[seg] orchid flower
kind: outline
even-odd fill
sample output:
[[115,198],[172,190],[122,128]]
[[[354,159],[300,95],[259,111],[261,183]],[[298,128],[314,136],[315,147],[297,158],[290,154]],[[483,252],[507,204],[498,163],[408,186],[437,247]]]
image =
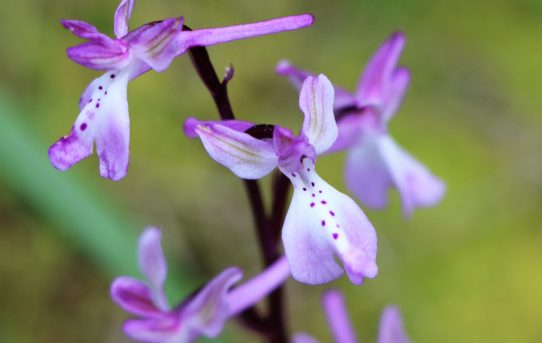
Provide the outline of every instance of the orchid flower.
[[236,175],[245,179],[257,179],[263,177],[277,167],[293,184],[294,192],[282,231],[282,238],[292,275],[298,281],[309,284],[319,284],[331,281],[339,277],[344,272],[334,260],[334,254],[341,260],[351,281],[356,284],[361,284],[364,277],[374,278],[377,273],[376,257],[377,247],[377,238],[373,227],[361,209],[347,196],[341,193],[320,178],[315,170],[316,156],[328,150],[337,138],[337,127],[332,109],[334,96],[333,86],[323,74],[317,77],[308,77],[304,82],[300,93],[299,106],[305,117],[300,134],[296,136],[288,129],[275,126],[272,137],[265,139],[258,139],[245,132],[254,126],[254,124],[237,120],[204,122],[191,118],[185,123],[185,133],[190,137],[199,137],[207,151],[214,160],[228,168]]
[[[396,32],[385,42],[371,59],[360,79],[357,90],[354,95],[339,87],[335,87],[336,96],[334,106],[335,112],[338,117],[339,137],[330,151],[349,150],[346,166],[346,181],[348,186],[355,195],[368,206],[374,208],[386,207],[388,190],[393,187],[398,190],[402,203],[403,213],[408,217],[416,207],[432,206],[439,202],[445,191],[444,183],[399,146],[388,133],[387,125],[399,106],[409,83],[409,71],[405,68],[396,66],[405,41],[403,34]],[[282,61],[277,66],[277,73],[288,77],[293,84],[299,88],[305,78],[312,74]]]
[[208,283],[192,297],[187,299],[175,308],[171,308],[164,294],[163,289],[167,273],[167,264],[160,243],[161,232],[156,228],[147,228],[139,239],[139,265],[148,282],[143,282],[127,276],[118,277],[111,286],[111,296],[118,305],[128,312],[141,318],[127,320],[124,325],[124,332],[133,340],[151,343],[180,343],[191,342],[200,336],[215,337],[219,335],[226,320],[253,306],[277,287],[286,281],[290,274],[286,259],[280,259],[263,272],[244,284],[232,290],[230,288],[243,277],[240,269],[232,267],[225,270]]
[[111,38],[99,32],[93,25],[77,20],[62,20],[63,26],[79,37],[88,41],[74,47],[68,48],[67,53],[72,60],[88,68],[107,71],[102,76],[92,81],[85,90],[79,101],[80,112],[69,134],[59,139],[49,150],[49,158],[54,167],[60,170],[67,170],[78,162],[92,154],[95,142],[100,162],[100,176],[117,181],[126,175],[129,162],[129,121],[127,97],[127,86],[129,81],[152,69],[159,72],[166,70],[174,58],[186,52],[189,48],[197,46],[209,46],[235,40],[301,28],[312,24],[314,18],[308,14],[275,19],[262,22],[221,28],[215,28],[190,31],[183,31],[183,17],[172,18],[147,24],[128,32],[128,22],[134,7],[134,0],[122,0],[115,13],[114,20],[115,38]]
[[[323,305],[332,334],[335,343],[357,343],[358,341],[351,325],[346,309],[345,303],[341,293],[335,290],[330,290],[324,293],[323,299]],[[409,341],[404,330],[400,312],[395,306],[389,306],[384,309],[381,318],[377,343],[408,343]],[[318,341],[306,333],[296,333],[292,339],[292,343],[318,343]]]

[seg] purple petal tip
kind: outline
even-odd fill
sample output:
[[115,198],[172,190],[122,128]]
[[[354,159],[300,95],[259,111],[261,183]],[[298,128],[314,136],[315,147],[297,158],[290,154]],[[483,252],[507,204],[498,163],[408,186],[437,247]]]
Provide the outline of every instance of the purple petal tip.
[[190,138],[197,138],[199,137],[196,131],[197,126],[201,124],[202,124],[202,122],[192,117],[190,117],[185,120],[185,122],[183,126],[183,130],[186,136]]
[[83,141],[76,136],[72,131],[69,135],[62,137],[49,148],[48,152],[49,160],[54,167],[59,170],[64,171],[70,168],[76,163],[92,154],[92,144],[89,145],[88,142]]
[[280,75],[283,75],[288,72],[288,71],[291,67],[291,65],[289,61],[287,60],[282,60],[278,62],[275,68],[275,72]]
[[404,41],[406,39],[405,34],[401,31],[396,31],[391,34],[390,39],[395,40],[402,40]]
[[405,34],[404,33],[400,31],[395,31],[397,32],[393,32],[389,37],[387,41],[391,46],[397,46],[401,47],[398,49],[402,49],[404,47],[406,40]]
[[314,15],[310,14],[305,14],[303,15],[302,16],[303,20],[306,21],[308,27],[314,23],[315,19]]

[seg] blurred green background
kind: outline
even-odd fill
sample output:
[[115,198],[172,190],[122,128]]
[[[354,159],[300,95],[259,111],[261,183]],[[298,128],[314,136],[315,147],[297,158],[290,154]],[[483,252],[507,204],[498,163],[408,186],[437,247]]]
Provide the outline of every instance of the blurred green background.
[[[389,303],[399,304],[413,342],[542,342],[542,157],[542,96],[542,2],[537,0],[381,1],[357,0],[346,1],[138,0],[130,27],[170,16],[185,15],[187,25],[196,28],[242,23],[305,12],[313,13],[317,19],[313,28],[213,47],[208,50],[218,70],[233,62],[237,72],[229,90],[238,118],[282,124],[297,130],[302,118],[297,108],[297,95],[285,80],[274,75],[274,66],[282,57],[311,70],[326,73],[333,82],[353,90],[363,66],[378,46],[393,30],[404,30],[408,39],[401,63],[412,70],[412,83],[402,108],[390,126],[396,140],[447,182],[448,194],[438,207],[417,211],[409,221],[402,218],[396,193],[389,208],[380,212],[366,210],[379,235],[379,276],[362,286],[353,286],[344,278],[323,287],[308,287],[292,281],[288,282],[288,309],[291,331],[305,330],[327,343],[331,338],[318,304],[321,291],[331,286],[343,289],[361,342],[375,341],[380,310]],[[118,274],[138,275],[134,248],[137,236],[147,224],[164,228],[164,245],[171,264],[170,291],[176,301],[225,267],[237,264],[250,276],[260,270],[259,258],[242,183],[224,168],[210,160],[199,143],[183,137],[182,126],[185,116],[216,119],[214,106],[186,56],[179,58],[166,73],[149,73],[130,84],[131,162],[128,177],[118,183],[100,179],[95,155],[62,174],[52,168],[46,159],[47,147],[70,129],[77,112],[77,100],[89,81],[100,74],[77,65],[66,58],[65,48],[81,42],[58,24],[61,18],[81,19],[94,24],[105,33],[111,33],[116,0],[55,1],[6,0],[0,15],[0,318],[0,342],[126,342],[119,328],[126,315],[109,301],[108,284]],[[320,158],[319,174],[345,192],[342,174],[344,154]],[[230,342],[254,342],[258,337],[244,333],[232,322],[226,329]]]

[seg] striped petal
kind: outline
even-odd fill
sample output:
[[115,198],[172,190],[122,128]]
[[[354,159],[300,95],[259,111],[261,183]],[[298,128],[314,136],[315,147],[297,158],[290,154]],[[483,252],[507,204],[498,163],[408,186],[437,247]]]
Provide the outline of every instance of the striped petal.
[[277,157],[274,152],[273,144],[267,141],[257,139],[246,133],[238,131],[218,122],[203,122],[195,127],[194,131],[200,138],[205,148],[211,157],[217,162],[223,165],[232,171],[236,176],[246,179],[258,179],[270,173],[277,165]]
[[117,49],[119,42],[99,32],[96,27],[90,24],[83,21],[75,20],[61,20],[61,24],[67,29],[71,31],[74,35],[92,42],[100,44],[113,50]]
[[112,70],[125,68],[131,61],[131,55],[130,51],[122,42],[118,41],[114,47],[102,45],[102,43],[91,41],[67,49],[67,54],[70,59],[79,64],[91,69],[98,70]]
[[154,302],[151,289],[144,283],[130,277],[125,276],[121,277],[118,277],[113,283],[111,287],[111,295],[113,300],[122,308],[128,312],[137,315],[151,317],[161,316],[164,313],[158,308],[157,308]]
[[229,304],[227,300],[227,295],[232,286],[242,278],[242,270],[232,267],[225,270],[210,282],[188,303],[181,309],[182,313],[184,329],[189,331],[188,337],[194,337],[202,335],[209,337],[215,337],[219,335],[223,327],[229,316]]
[[304,120],[301,132],[308,137],[309,141],[314,147],[317,155],[329,149],[337,138],[338,130],[333,111],[334,94],[334,90],[333,86],[326,76],[321,74],[317,77],[308,76],[304,82],[300,93],[299,104],[300,108],[304,114]]
[[121,38],[127,34],[129,29],[128,23],[135,4],[135,0],[121,0],[121,1],[115,13],[114,18],[114,31],[117,38]]
[[127,34],[124,39],[130,46],[135,55],[149,65],[153,69],[160,72],[165,70],[170,65],[174,58],[180,54],[179,41],[179,35],[183,26],[183,17],[172,18],[157,22],[146,24]]

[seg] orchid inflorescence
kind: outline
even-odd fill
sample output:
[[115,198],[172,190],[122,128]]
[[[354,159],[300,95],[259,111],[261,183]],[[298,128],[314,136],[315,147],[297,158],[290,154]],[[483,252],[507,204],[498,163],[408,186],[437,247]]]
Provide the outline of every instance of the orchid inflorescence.
[[[389,188],[397,188],[405,215],[409,217],[415,208],[435,205],[445,193],[444,183],[395,143],[388,132],[387,123],[398,109],[409,83],[410,71],[397,65],[405,40],[401,32],[393,33],[370,60],[361,77],[357,90],[351,93],[335,85],[323,74],[312,74],[283,61],[277,65],[276,73],[287,77],[299,91],[299,107],[303,115],[302,127],[297,135],[286,127],[236,120],[225,88],[234,75],[231,67],[222,82],[218,78],[204,47],[235,40],[299,29],[313,24],[313,16],[305,14],[228,27],[194,30],[187,27],[182,16],[149,23],[129,32],[128,22],[134,7],[134,0],[122,0],[114,15],[114,39],[102,34],[92,25],[78,20],[62,20],[63,26],[87,42],[68,49],[68,57],[85,67],[106,72],[89,84],[79,100],[80,112],[69,134],[59,139],[49,150],[50,161],[58,170],[66,170],[91,155],[95,143],[102,177],[118,181],[126,176],[129,162],[129,126],[127,86],[130,81],[150,70],[164,72],[176,57],[188,53],[200,77],[209,90],[218,109],[220,120],[204,120],[191,117],[184,121],[184,132],[187,137],[200,139],[209,156],[244,181],[248,193],[266,269],[241,285],[242,271],[236,267],[229,267],[179,304],[171,306],[164,292],[167,264],[161,245],[161,231],[156,228],[146,228],[139,240],[139,266],[147,282],[126,276],[118,277],[111,286],[111,296],[118,305],[136,317],[125,322],[124,331],[133,340],[144,342],[191,342],[201,336],[217,337],[227,320],[238,316],[271,342],[317,342],[312,336],[302,333],[289,336],[284,328],[281,288],[290,275],[299,282],[310,285],[325,284],[340,277],[345,272],[352,284],[359,285],[377,275],[377,237],[374,227],[355,201],[323,180],[316,171],[316,159],[338,151],[348,150],[345,172],[347,186],[361,202],[372,208],[386,207]],[[357,342],[340,291],[331,290],[324,293],[323,305],[335,342]],[[378,339],[380,343],[407,343],[398,309],[392,306],[384,310]],[[273,172],[273,207],[269,215],[264,209],[258,180]],[[269,295],[269,314],[264,316],[256,305]],[[290,186],[294,191],[288,210],[286,206]],[[281,254],[281,238],[285,255]]]

